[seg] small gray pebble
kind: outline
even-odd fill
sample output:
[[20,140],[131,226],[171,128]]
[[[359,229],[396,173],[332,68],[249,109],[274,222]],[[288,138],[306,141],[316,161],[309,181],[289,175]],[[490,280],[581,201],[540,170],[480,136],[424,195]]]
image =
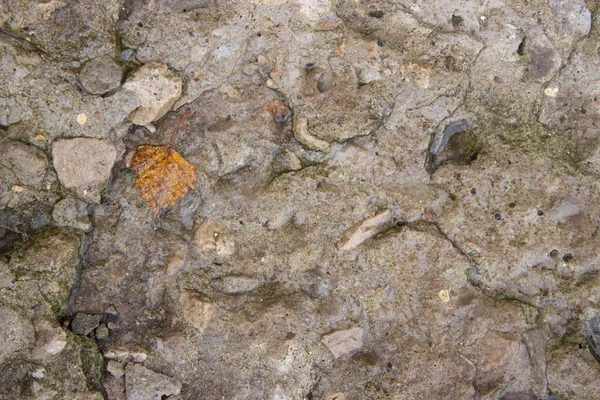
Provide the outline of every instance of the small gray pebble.
[[102,95],[109,91],[117,88],[121,84],[122,74],[121,66],[106,54],[105,56],[97,57],[91,60],[84,65],[79,75],[80,82],[85,91],[91,94],[98,95]]
[[121,51],[120,56],[122,61],[129,62],[133,60],[135,55],[134,50],[130,49],[126,49],[126,50]]
[[317,86],[318,90],[323,93],[329,90],[330,90],[333,85],[331,77],[329,73],[325,72],[323,73],[322,73],[318,79]]

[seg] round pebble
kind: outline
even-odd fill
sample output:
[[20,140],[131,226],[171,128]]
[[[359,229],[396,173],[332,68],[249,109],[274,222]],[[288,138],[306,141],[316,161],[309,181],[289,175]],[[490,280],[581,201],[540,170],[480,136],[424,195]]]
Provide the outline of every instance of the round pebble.
[[322,93],[327,91],[330,90],[333,85],[332,80],[332,79],[329,73],[325,72],[323,73],[322,73],[318,79],[317,84],[317,89]]
[[133,60],[135,55],[134,50],[130,49],[126,49],[126,50],[121,51],[120,56],[122,61],[129,62]]
[[90,94],[101,95],[119,87],[121,83],[122,75],[122,67],[109,56],[105,55],[106,56],[97,57],[86,63],[79,74],[79,79],[84,90]]

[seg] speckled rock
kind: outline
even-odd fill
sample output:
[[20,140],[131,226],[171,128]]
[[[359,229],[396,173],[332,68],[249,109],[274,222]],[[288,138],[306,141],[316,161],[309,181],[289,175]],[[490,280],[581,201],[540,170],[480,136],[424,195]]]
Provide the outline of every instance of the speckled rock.
[[48,161],[44,152],[30,145],[17,141],[12,141],[3,145],[4,154],[0,161],[0,166],[7,168],[15,175],[21,185],[28,186],[40,186],[43,182],[47,172],[48,165]]
[[19,352],[30,350],[35,345],[35,331],[33,325],[25,315],[17,311],[7,307],[0,307],[0,315],[2,322],[0,325],[0,338],[3,344],[0,348],[0,366],[12,355]]
[[216,290],[229,294],[239,294],[249,292],[257,288],[260,284],[260,280],[248,276],[240,275],[232,275],[230,276],[225,276],[212,281],[211,286]]

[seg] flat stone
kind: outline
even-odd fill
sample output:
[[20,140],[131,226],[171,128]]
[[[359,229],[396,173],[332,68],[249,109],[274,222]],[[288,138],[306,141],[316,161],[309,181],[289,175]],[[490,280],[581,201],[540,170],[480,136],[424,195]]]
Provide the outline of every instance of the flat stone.
[[88,206],[86,202],[70,197],[63,199],[56,203],[53,209],[52,216],[57,225],[61,226],[70,227],[81,230],[85,232],[91,230],[92,226],[88,215],[87,206]]
[[104,56],[96,57],[85,64],[79,74],[79,79],[83,87],[88,93],[96,95],[101,95],[106,93],[119,87],[122,77],[122,67],[108,55]]
[[260,284],[260,280],[252,277],[241,275],[230,275],[212,281],[211,286],[216,290],[229,294],[239,294],[249,292],[255,289]]
[[138,125],[145,126],[152,122],[157,120],[166,114],[173,106],[182,93],[182,80],[169,70],[168,66],[160,63],[153,62],[144,65],[131,77],[127,80],[123,86],[124,89],[132,92],[140,98],[141,106],[136,109],[129,114],[128,119],[132,122]]
[[213,307],[206,296],[191,290],[184,290],[180,292],[179,301],[185,321],[196,329],[200,334],[204,331],[208,325],[213,314]]
[[70,189],[80,198],[86,201],[96,203],[100,202],[100,193],[106,185],[110,177],[111,171],[117,155],[116,148],[111,142],[92,138],[79,137],[71,139],[59,139],[54,142],[52,148],[53,164],[61,184]]
[[359,327],[355,327],[349,329],[336,331],[323,336],[322,341],[329,350],[330,350],[336,359],[343,355],[349,354],[363,347],[364,341],[363,337],[364,333],[363,328]]
[[126,396],[127,400],[161,400],[164,396],[179,395],[182,386],[180,382],[173,378],[153,371],[141,365],[133,363],[128,363],[125,369],[125,382]]
[[87,335],[93,331],[98,325],[101,318],[101,314],[92,314],[78,313],[74,319],[71,323],[71,327],[73,332],[79,335]]
[[12,141],[2,145],[2,157],[0,157],[0,165],[10,169],[15,176],[19,181],[21,185],[28,186],[37,186],[41,185],[45,177],[48,165],[48,161],[44,152],[31,145],[18,141]]
[[390,210],[385,210],[351,228],[345,232],[342,238],[338,243],[338,248],[341,250],[350,250],[357,247],[383,230],[390,226],[390,223],[392,219],[392,214]]
[[67,344],[67,334],[57,321],[53,320],[36,320],[34,323],[36,335],[36,341],[35,346],[32,351],[32,358],[39,361],[45,361],[62,352]]
[[0,321],[3,321],[0,325],[0,343],[3,343],[0,347],[0,365],[15,352],[31,349],[35,343],[35,331],[31,322],[22,314],[8,307],[0,307]]

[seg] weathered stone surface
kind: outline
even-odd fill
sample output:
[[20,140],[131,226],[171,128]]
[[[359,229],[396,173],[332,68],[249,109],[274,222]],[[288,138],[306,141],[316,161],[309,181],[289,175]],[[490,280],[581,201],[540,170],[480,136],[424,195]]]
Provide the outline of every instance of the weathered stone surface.
[[81,230],[85,232],[89,231],[92,227],[88,214],[87,208],[88,204],[86,202],[70,197],[58,201],[55,205],[52,212],[52,216],[57,225],[62,226],[70,227]]
[[35,340],[35,331],[33,325],[27,317],[21,313],[8,307],[0,307],[0,319],[2,322],[0,325],[0,340],[3,344],[0,347],[0,366],[12,355],[19,352],[29,350],[34,346]]
[[18,141],[13,141],[3,145],[3,150],[4,154],[0,160],[0,166],[7,168],[15,175],[21,185],[30,186],[39,186],[43,183],[48,167],[48,161],[44,152],[34,147]]
[[[39,292],[43,297],[45,302],[49,303],[56,314],[61,315],[66,311],[66,303],[76,278],[80,256],[79,252],[81,244],[81,238],[71,231],[64,229],[50,229],[38,233],[11,258],[10,265],[11,269],[18,280],[25,284],[32,282],[38,287]],[[24,298],[37,296],[23,286],[23,290],[28,292]]]
[[[550,392],[561,399],[573,397],[594,399],[600,395],[600,388],[594,384],[600,377],[600,368],[598,363],[587,350],[583,352],[580,351],[574,354],[570,354],[565,351],[558,352],[551,355],[548,361],[547,370],[548,387]],[[570,380],[570,376],[577,376],[576,380]]]
[[363,328],[357,327],[336,331],[323,336],[322,341],[335,357],[338,358],[343,355],[347,355],[362,348],[364,344],[364,332]]
[[166,114],[173,106],[182,93],[182,83],[181,79],[170,71],[167,65],[158,63],[148,63],[141,67],[132,77],[128,78],[123,87],[126,90],[131,92],[140,99],[141,105],[129,114],[128,119],[132,122],[138,125],[145,126],[152,122],[157,120]]
[[125,380],[126,396],[127,400],[158,400],[166,396],[176,395],[180,393],[182,385],[178,380],[162,374],[153,371],[141,365],[133,363],[128,363],[125,369]]
[[[133,361],[182,383],[179,394],[149,392],[153,379],[139,385],[146,398],[317,399],[493,399],[594,398],[599,363],[593,358],[600,287],[598,234],[600,157],[598,90],[599,75],[597,5],[590,1],[369,1],[331,0],[131,1],[102,0],[92,6],[70,0],[39,2],[10,1],[0,21],[0,117],[0,255],[0,297],[4,306],[37,322],[85,314],[102,315],[102,322],[78,331],[96,340],[50,324],[61,348],[63,331],[67,343],[61,351],[30,359],[30,345],[9,355],[0,367],[0,398],[94,398],[127,399],[125,364]],[[129,169],[131,157],[138,145],[169,143],[179,116],[168,112],[185,104],[191,108],[172,141],[173,147],[198,168],[198,184],[175,207],[155,218],[141,202]],[[92,197],[64,184],[65,175],[48,167],[56,143],[72,137],[95,139],[116,149]],[[330,344],[342,354],[336,357],[322,341],[353,326],[362,332]],[[72,163],[86,180],[95,175],[87,153],[82,164]],[[110,57],[123,66],[130,87],[119,88],[117,66]],[[56,225],[64,225],[59,234],[74,239],[54,240]],[[102,59],[115,68],[97,68]],[[83,244],[75,230],[87,232]]]
[[122,67],[112,59],[109,55],[104,55],[106,56],[97,57],[91,60],[84,65],[79,74],[79,78],[82,86],[88,93],[96,95],[102,95],[119,87],[122,77]]
[[53,164],[61,183],[67,188],[72,190],[81,199],[96,203],[100,201],[100,193],[104,188],[110,177],[111,171],[117,155],[115,146],[111,142],[89,138],[74,138],[72,139],[59,139],[54,142],[52,148]]

